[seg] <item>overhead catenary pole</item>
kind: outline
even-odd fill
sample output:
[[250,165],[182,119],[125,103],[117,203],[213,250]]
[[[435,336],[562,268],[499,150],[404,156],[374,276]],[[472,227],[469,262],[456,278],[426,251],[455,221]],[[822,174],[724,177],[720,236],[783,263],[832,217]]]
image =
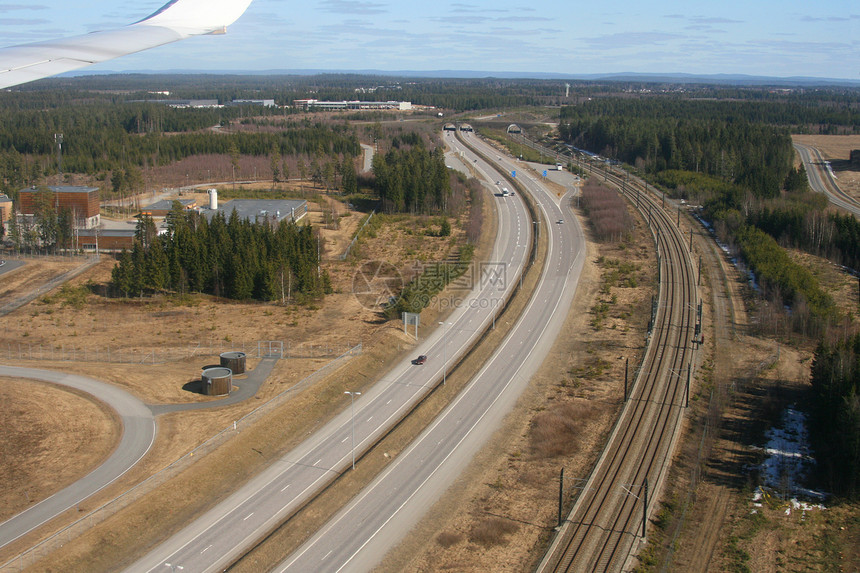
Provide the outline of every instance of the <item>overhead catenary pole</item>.
[[624,386],[624,401],[626,402],[628,399],[628,378],[629,360],[629,356],[625,361],[625,365]]
[[564,467],[562,467],[560,471],[559,486],[558,508],[558,512],[557,527],[561,528],[563,521],[563,494],[564,472]]
[[689,407],[690,384],[691,382],[691,363],[688,366],[688,373],[686,381],[685,398],[685,408]]
[[642,531],[642,538],[645,539],[646,537],[647,523],[648,497],[648,482],[647,477],[645,477],[643,487],[644,487],[643,504]]

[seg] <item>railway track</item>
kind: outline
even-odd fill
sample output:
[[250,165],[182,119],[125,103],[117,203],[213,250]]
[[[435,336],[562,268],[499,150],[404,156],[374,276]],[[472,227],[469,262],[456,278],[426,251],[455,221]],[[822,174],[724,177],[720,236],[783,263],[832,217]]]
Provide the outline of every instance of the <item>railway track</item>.
[[697,316],[696,276],[685,239],[672,216],[664,210],[661,203],[640,181],[631,182],[613,172],[593,169],[593,173],[600,175],[620,189],[637,207],[649,223],[658,252],[659,293],[650,342],[627,402],[594,469],[570,513],[558,531],[538,571],[621,571],[646,537],[648,518],[666,475],[688,398],[689,384],[694,368],[694,339]]

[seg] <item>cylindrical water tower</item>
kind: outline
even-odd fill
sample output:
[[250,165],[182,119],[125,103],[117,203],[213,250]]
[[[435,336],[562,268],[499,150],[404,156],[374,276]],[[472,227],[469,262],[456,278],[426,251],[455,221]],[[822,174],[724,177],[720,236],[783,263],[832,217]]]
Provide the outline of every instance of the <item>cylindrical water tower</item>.
[[205,395],[216,396],[228,395],[232,388],[232,372],[229,368],[219,367],[213,367],[203,370],[202,377],[202,390]]
[[209,206],[210,210],[218,210],[218,204],[217,189],[213,188],[208,190],[209,200]]
[[230,369],[234,375],[244,374],[246,370],[246,354],[243,352],[235,351],[220,353],[220,365]]

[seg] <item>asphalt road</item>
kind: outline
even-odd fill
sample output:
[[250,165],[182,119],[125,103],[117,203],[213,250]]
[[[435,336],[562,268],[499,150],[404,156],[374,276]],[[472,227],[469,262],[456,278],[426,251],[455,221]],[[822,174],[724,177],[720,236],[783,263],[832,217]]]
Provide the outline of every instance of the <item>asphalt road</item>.
[[17,260],[5,259],[7,260],[0,260],[0,275],[4,274],[11,271],[21,267],[27,263],[25,261]]
[[152,413],[148,407],[130,394],[114,386],[85,377],[44,370],[0,365],[0,375],[34,379],[53,383],[77,389],[97,397],[116,411],[122,421],[123,433],[119,444],[110,457],[93,471],[71,485],[0,524],[0,547],[4,546],[32,530],[102,489],[120,477],[132,467],[148,452],[155,438],[156,424]]
[[510,199],[498,202],[498,233],[491,260],[478,263],[472,276],[474,288],[460,296],[456,293],[442,302],[455,308],[444,324],[418,345],[414,354],[428,356],[425,365],[412,365],[409,359],[396,366],[369,390],[354,401],[354,420],[347,400],[343,411],[299,446],[218,505],[131,566],[128,571],[163,571],[166,563],[183,566],[185,570],[199,572],[220,570],[342,472],[351,468],[353,435],[357,455],[371,445],[407,412],[443,377],[443,368],[457,359],[490,324],[494,313],[515,286],[510,279],[519,275],[529,252],[531,220],[522,201]]
[[[542,179],[520,171],[518,178],[540,205],[549,235],[548,257],[537,289],[515,327],[478,374],[458,397],[406,451],[312,538],[274,571],[369,571],[400,541],[460,474],[501,423],[545,358],[563,324],[574,295],[585,257],[585,241],[579,222],[565,206],[568,194],[562,199],[544,189]],[[475,166],[489,174],[497,168],[509,172],[522,169],[522,164],[501,156],[474,135],[464,134],[465,139],[498,164],[490,166],[479,159]],[[506,197],[498,201],[514,201],[515,197]]]
[[795,143],[793,145],[801,158],[807,173],[811,188],[817,192],[824,193],[832,204],[848,211],[860,218],[860,203],[840,189],[838,185],[827,168],[820,152],[815,148]]

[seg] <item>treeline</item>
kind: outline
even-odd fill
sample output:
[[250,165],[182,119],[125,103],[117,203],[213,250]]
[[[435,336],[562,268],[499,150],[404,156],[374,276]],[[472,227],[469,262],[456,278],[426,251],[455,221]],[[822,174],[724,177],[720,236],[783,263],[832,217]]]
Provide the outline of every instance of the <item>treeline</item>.
[[276,132],[256,132],[218,133],[207,129],[225,120],[226,111],[186,109],[180,110],[149,104],[123,104],[115,107],[87,106],[67,110],[13,112],[0,110],[0,121],[5,126],[0,132],[0,185],[5,193],[13,192],[29,184],[38,182],[40,177],[58,172],[57,148],[54,134],[63,133],[62,156],[62,171],[97,176],[123,169],[165,165],[199,154],[235,154],[251,156],[292,156],[299,155],[316,156],[355,157],[362,153],[357,135],[348,125],[303,122],[286,125]]
[[805,170],[802,166],[797,170],[791,168],[782,185],[783,191],[778,198],[763,199],[755,196],[751,191],[737,184],[699,173],[679,171],[664,171],[655,176],[655,181],[672,192],[673,196],[702,204],[707,218],[714,223],[721,239],[730,242],[735,231],[747,225],[752,225],[766,232],[782,246],[799,249],[814,255],[824,257],[837,264],[860,270],[860,224],[854,216],[830,211],[826,196],[810,191]]
[[811,419],[811,435],[817,454],[819,471],[827,482],[832,493],[842,496],[856,498],[860,492],[860,361],[860,334],[832,344],[821,343],[816,350],[812,371],[813,415]]
[[[834,311],[833,301],[821,287],[818,281],[809,270],[791,260],[785,250],[781,248],[771,236],[756,227],[746,226],[736,231],[735,236],[741,255],[755,273],[759,284],[766,294],[771,293],[785,305],[791,307],[797,320],[809,320],[809,314],[822,318],[828,318]],[[802,324],[806,334],[811,334]]]
[[139,223],[133,249],[122,253],[112,272],[111,284],[115,292],[124,296],[142,296],[148,293],[171,291],[179,293],[196,292],[239,300],[286,300],[298,297],[317,297],[332,291],[329,276],[319,268],[318,239],[310,226],[299,226],[292,222],[283,222],[274,229],[269,221],[252,223],[232,214],[228,221],[220,212],[210,221],[198,213],[182,213],[180,208],[175,208],[169,218],[169,232],[159,236],[151,219],[143,216]]
[[372,168],[375,179],[375,189],[380,198],[383,210],[388,213],[399,212],[422,213],[447,213],[451,189],[450,178],[441,146],[429,151],[420,140],[414,140],[417,145],[406,145],[405,141],[401,142],[398,147],[393,147],[387,153],[374,155]]
[[853,215],[827,211],[820,203],[826,203],[826,198],[822,195],[809,193],[816,199],[812,201],[798,202],[784,206],[766,205],[760,209],[750,213],[747,220],[778,240],[782,244],[824,257],[833,262],[855,269],[860,269],[860,223]]
[[775,197],[791,167],[794,154],[788,128],[763,122],[751,108],[765,108],[769,105],[750,102],[719,102],[688,100],[598,98],[580,105],[562,108],[559,130],[562,139],[572,144],[630,164],[646,172],[655,173],[667,170],[680,170],[710,174],[746,187],[760,197]]

